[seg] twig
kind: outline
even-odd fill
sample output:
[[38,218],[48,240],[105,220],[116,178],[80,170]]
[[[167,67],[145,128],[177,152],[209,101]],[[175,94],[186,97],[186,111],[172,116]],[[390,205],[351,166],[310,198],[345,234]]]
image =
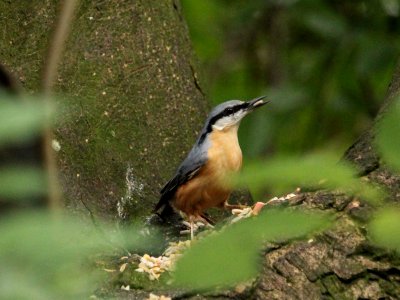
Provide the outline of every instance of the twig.
[[[51,101],[50,95],[51,95],[57,73],[58,64],[69,32],[70,26],[78,0],[64,0],[61,4],[60,14],[50,43],[46,60],[44,65],[42,83],[42,91],[46,100],[46,107],[48,107]],[[55,156],[51,146],[53,138],[53,133],[50,124],[48,124],[45,129],[43,138],[44,146],[44,157],[46,165],[48,180],[48,204],[51,209],[55,210],[61,207],[61,194],[58,179],[57,165]]]

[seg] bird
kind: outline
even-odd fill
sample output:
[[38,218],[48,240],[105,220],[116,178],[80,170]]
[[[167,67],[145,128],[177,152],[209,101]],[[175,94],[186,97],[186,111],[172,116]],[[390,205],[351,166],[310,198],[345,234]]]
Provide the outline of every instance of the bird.
[[228,200],[232,191],[232,187],[229,180],[230,175],[240,171],[242,164],[242,152],[238,140],[238,130],[241,120],[250,113],[269,102],[264,100],[267,96],[262,96],[249,101],[231,100],[222,103],[213,108],[209,114],[201,131],[194,145],[173,176],[160,191],[161,196],[153,211],[164,220],[174,211],[183,212],[190,222],[191,239],[193,239],[193,228],[194,222],[200,221],[206,224],[211,222],[204,212],[211,207],[216,207],[228,209],[243,208],[243,206],[229,204]]

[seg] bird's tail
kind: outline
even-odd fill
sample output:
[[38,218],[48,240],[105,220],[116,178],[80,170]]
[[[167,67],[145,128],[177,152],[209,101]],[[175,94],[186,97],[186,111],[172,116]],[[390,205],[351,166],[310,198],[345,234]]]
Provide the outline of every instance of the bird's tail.
[[167,221],[172,216],[175,214],[174,210],[170,204],[169,202],[165,202],[163,206],[159,207],[157,207],[152,211],[156,214],[164,221]]

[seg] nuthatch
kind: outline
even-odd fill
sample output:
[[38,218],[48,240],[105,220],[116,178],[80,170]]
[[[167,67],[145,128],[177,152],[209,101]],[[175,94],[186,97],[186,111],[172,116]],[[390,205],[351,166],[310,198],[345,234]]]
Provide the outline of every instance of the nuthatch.
[[242,153],[237,137],[238,128],[242,119],[256,108],[268,103],[262,100],[266,97],[263,96],[247,102],[236,100],[227,101],[217,106],[211,111],[195,144],[177,170],[175,175],[161,190],[161,197],[155,208],[155,212],[161,211],[160,216],[164,218],[173,211],[173,208],[182,212],[188,217],[191,225],[191,235],[193,239],[193,222],[199,220],[204,222],[209,220],[204,213],[208,208],[217,207],[228,209],[237,208],[237,205],[229,205],[228,200],[233,188],[228,184],[227,176],[240,170],[242,163]]

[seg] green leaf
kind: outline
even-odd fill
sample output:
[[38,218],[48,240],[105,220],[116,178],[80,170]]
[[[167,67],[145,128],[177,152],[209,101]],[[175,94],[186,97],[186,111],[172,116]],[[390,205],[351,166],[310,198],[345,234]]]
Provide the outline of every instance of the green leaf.
[[287,239],[301,236],[326,226],[328,222],[327,218],[324,218],[320,215],[315,215],[298,212],[293,212],[274,210],[267,210],[258,216],[244,220],[222,230],[222,232],[214,233],[204,239],[197,241],[177,263],[176,270],[174,274],[174,283],[178,286],[185,286],[194,289],[210,289],[219,286],[231,286],[239,282],[245,281],[254,277],[257,273],[261,265],[259,261],[261,257],[259,252],[261,249],[263,242],[267,241]]
[[[107,237],[115,235],[115,229],[102,224],[102,234],[91,226],[89,226],[77,218],[65,215],[51,215],[45,212],[27,212],[14,215],[3,216],[0,222],[0,264],[1,268],[0,277],[0,299],[86,299],[98,286],[99,281],[106,273],[94,266],[93,256],[103,253],[110,245]],[[139,240],[139,229],[130,231],[130,236],[126,235],[125,245],[131,249]],[[115,256],[115,248],[111,249]],[[117,241],[115,245],[121,245]]]
[[279,194],[279,193],[293,189],[297,187],[313,187],[335,189],[340,189],[346,192],[358,194],[368,200],[373,202],[381,199],[381,192],[374,187],[363,182],[356,178],[356,171],[349,165],[344,162],[338,163],[338,158],[333,155],[326,154],[317,154],[300,157],[278,157],[262,162],[256,162],[248,164],[241,175],[234,180],[236,184],[243,186],[248,186],[257,191],[267,186]]
[[36,99],[1,99],[0,104],[0,146],[18,143],[31,138],[39,133],[44,127],[49,118],[49,110],[47,106],[45,106],[43,102]]
[[65,217],[55,218],[45,213],[25,213],[2,219],[0,223],[0,263],[2,267],[0,289],[0,299],[30,299],[32,294],[41,299],[57,299],[81,296],[89,293],[94,287],[95,278],[93,272],[83,264],[87,255],[94,253],[96,248],[101,242],[96,234],[85,235],[82,231],[82,223],[75,219]]
[[12,167],[6,167],[0,168],[0,199],[4,198],[8,199],[17,200],[28,200],[33,198],[37,196],[41,196],[45,195],[46,191],[46,181],[45,174],[43,170],[37,167],[31,166],[16,166]]
[[320,35],[324,38],[329,39],[339,38],[343,36],[346,31],[347,26],[346,21],[340,14],[333,13],[328,9],[324,9],[322,6],[318,11],[314,10],[308,12],[301,15],[303,19],[306,26],[312,31]]
[[375,217],[369,225],[369,231],[373,241],[378,245],[394,249],[400,252],[400,208],[385,208],[377,213]]
[[383,160],[391,167],[399,171],[400,171],[400,108],[400,98],[396,98],[390,107],[388,107],[387,111],[380,123],[378,129],[376,140],[378,148]]

